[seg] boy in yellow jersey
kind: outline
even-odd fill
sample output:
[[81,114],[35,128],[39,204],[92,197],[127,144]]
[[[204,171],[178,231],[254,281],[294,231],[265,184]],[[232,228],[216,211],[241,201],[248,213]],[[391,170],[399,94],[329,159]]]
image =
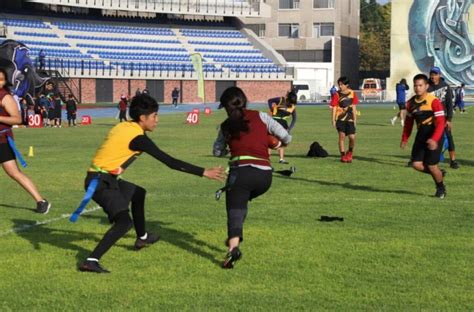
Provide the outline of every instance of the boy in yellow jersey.
[[[86,189],[92,191],[92,199],[100,205],[108,216],[109,221],[113,224],[86,260],[79,266],[79,270],[83,271],[101,273],[109,273],[109,271],[99,265],[100,258],[122,237],[134,226],[137,237],[134,247],[138,250],[159,240],[159,236],[146,231],[145,226],[144,206],[146,189],[122,179],[118,176],[143,152],[147,153],[165,164],[172,169],[220,181],[225,179],[224,169],[219,167],[207,169],[201,168],[174,158],[161,150],[146,136],[145,132],[154,130],[158,122],[158,104],[153,98],[146,94],[142,94],[135,97],[132,102],[129,111],[132,121],[120,123],[111,129],[103,144],[97,151],[87,175],[85,182]],[[129,214],[129,206],[131,202],[132,219]],[[96,185],[95,190],[90,188],[90,184]]]

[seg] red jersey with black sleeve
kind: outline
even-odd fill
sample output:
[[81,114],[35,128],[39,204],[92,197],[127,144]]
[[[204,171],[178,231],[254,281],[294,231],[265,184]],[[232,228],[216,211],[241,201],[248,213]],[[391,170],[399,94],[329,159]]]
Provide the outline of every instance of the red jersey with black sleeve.
[[[0,143],[7,143],[7,134],[11,137],[13,137],[13,134],[11,130],[11,125],[3,124],[5,123],[0,123]],[[9,92],[3,88],[0,88],[0,116],[9,117],[11,117],[10,116],[3,106],[2,104],[3,98],[7,95],[11,93]]]
[[358,104],[358,98],[353,90],[349,90],[346,94],[338,90],[334,95],[331,100],[331,107],[338,109],[336,118],[337,120],[348,121],[354,121],[353,111],[352,107]]
[[445,116],[444,107],[440,100],[431,94],[427,94],[424,98],[418,99],[414,96],[406,103],[407,114],[402,136],[402,142],[407,142],[412,130],[415,120],[418,128],[417,139],[424,140],[432,139],[439,142],[443,134],[445,126]]

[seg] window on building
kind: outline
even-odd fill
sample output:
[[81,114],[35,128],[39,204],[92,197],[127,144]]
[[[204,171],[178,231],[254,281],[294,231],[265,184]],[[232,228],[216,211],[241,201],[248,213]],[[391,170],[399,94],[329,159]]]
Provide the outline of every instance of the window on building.
[[314,24],[313,25],[313,37],[316,38],[327,36],[334,36],[334,23],[316,23]]
[[298,38],[299,36],[299,25],[297,24],[279,24],[279,36],[281,37],[294,38]]
[[334,4],[335,0],[313,0],[313,8],[317,9],[328,8],[334,8]]
[[259,37],[265,37],[266,24],[248,24],[245,26],[255,32],[255,34]]
[[279,9],[299,9],[300,5],[300,0],[279,0]]

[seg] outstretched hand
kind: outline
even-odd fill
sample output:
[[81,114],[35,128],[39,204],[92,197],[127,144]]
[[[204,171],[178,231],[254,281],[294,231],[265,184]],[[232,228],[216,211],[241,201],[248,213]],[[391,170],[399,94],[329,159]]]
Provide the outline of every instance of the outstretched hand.
[[205,169],[203,176],[204,176],[209,179],[214,180],[221,181],[219,182],[224,182],[227,176],[223,167],[220,166],[218,167],[209,168]]

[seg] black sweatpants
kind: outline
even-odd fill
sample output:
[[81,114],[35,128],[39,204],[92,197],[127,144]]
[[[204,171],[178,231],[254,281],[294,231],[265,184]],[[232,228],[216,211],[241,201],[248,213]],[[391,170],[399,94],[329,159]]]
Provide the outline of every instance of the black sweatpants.
[[227,225],[228,229],[228,239],[236,237],[240,237],[241,242],[243,239],[243,224],[247,215],[248,207],[248,202],[257,197],[263,194],[270,188],[272,181],[272,170],[263,170],[249,166],[245,166],[231,169],[229,176],[236,175],[235,183],[226,192]]
[[122,120],[127,121],[126,112],[127,111],[121,110],[120,109],[119,116],[119,121],[122,122]]
[[449,130],[446,126],[445,131],[445,133],[447,138],[448,144],[448,151],[451,152],[455,151],[455,146],[451,130]]
[[[100,174],[100,181],[93,196],[93,200],[100,205],[108,216],[110,222],[114,224],[106,233],[89,257],[93,258],[100,259],[113,245],[131,229],[132,225],[132,220],[129,214],[129,206],[131,202],[132,215],[136,233],[138,237],[145,235],[145,225],[144,206],[146,193],[145,189],[132,183],[117,178],[108,174]],[[97,173],[88,173],[85,182],[85,187],[87,187],[91,179],[97,175]]]

